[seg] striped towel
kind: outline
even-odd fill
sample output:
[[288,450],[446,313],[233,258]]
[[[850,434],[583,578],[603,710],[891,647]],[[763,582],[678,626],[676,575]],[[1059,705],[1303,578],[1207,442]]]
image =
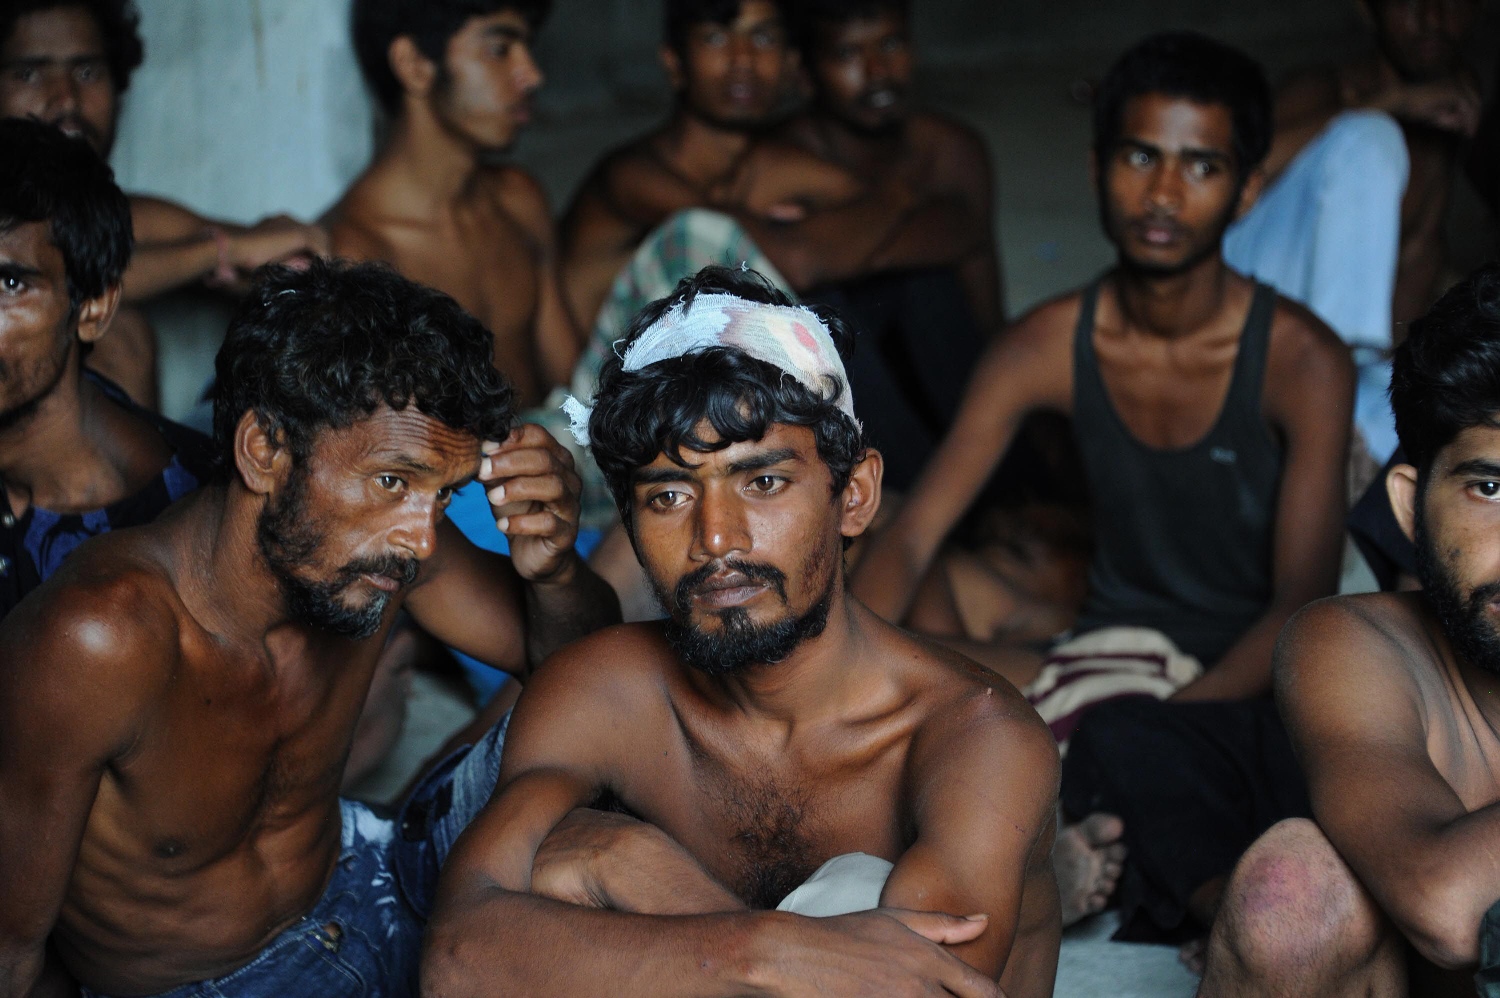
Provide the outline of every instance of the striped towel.
[[1050,728],[1062,752],[1085,711],[1104,701],[1126,696],[1147,695],[1163,700],[1204,673],[1200,661],[1180,651],[1166,635],[1151,628],[1117,626],[1093,630],[1055,646],[1046,656],[1041,673],[1022,691]]

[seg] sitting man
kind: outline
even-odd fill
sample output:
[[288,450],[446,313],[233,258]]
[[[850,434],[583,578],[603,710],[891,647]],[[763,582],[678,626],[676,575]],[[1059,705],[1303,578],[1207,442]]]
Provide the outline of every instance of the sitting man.
[[388,137],[382,149],[329,215],[333,250],[342,257],[385,261],[409,278],[446,292],[494,332],[494,365],[516,384],[522,409],[539,405],[550,387],[568,382],[581,344],[560,297],[555,270],[553,225],[541,185],[521,168],[494,164],[493,158],[509,149],[530,117],[530,97],[543,81],[532,54],[532,35],[547,12],[547,0],[355,0],[353,18],[354,45],[368,85],[389,118]]
[[784,143],[769,141],[765,133],[776,122],[789,95],[799,62],[797,49],[790,44],[781,0],[668,0],[662,61],[675,95],[675,108],[665,125],[609,153],[582,184],[562,224],[562,282],[571,313],[578,327],[590,331],[615,278],[647,235],[675,212],[703,206],[779,222],[799,221],[808,211],[855,196],[859,187],[852,175]]
[[[337,796],[340,777],[383,641],[401,605],[427,630],[500,668],[517,673],[559,646],[617,618],[612,596],[573,551],[578,486],[564,451],[536,426],[509,433],[513,392],[493,367],[489,333],[450,299],[371,264],[345,268],[314,261],[306,271],[272,268],[240,307],[218,356],[214,430],[222,476],[149,525],[93,539],[0,623],[0,969],[0,995],[54,994],[71,974],[86,994],[349,995],[413,993],[426,892],[447,847],[492,790],[503,731],[497,727],[448,777],[441,809],[396,826]],[[495,514],[511,541],[511,560],[476,550],[443,521],[452,491],[476,474],[507,497]]]
[[[994,996],[996,977],[1010,996],[1051,995],[1059,937],[1055,889],[1049,867],[1057,755],[1045,729],[1015,691],[966,660],[888,626],[851,598],[844,587],[843,547],[865,530],[880,504],[881,457],[865,445],[843,371],[849,333],[833,315],[796,307],[750,272],[708,269],[639,315],[620,357],[607,364],[590,416],[574,408],[669,619],[606,631],[554,656],[527,685],[510,728],[500,791],[457,846],[444,873],[423,967],[427,992],[447,996],[509,993],[575,995],[607,989],[621,995],[938,993]],[[608,801],[641,821],[580,810]]]
[[[0,14],[0,116],[37,118],[87,140],[101,156],[107,157],[113,144],[120,100],[144,54],[133,6],[128,0],[8,0]],[[158,198],[135,196],[130,202],[136,246],[124,279],[124,300],[128,307],[192,283],[239,290],[249,273],[264,263],[301,258],[327,249],[324,231],[284,217],[270,218],[250,228],[206,219],[181,206]],[[107,338],[99,341],[87,364],[111,377],[137,402],[154,410],[158,396],[155,336],[141,311],[131,306],[120,310]]]
[[[1174,693],[1177,701],[1230,701],[1228,705],[1170,704],[1134,698],[1094,707],[1089,720],[1123,705],[1148,704],[1163,712],[1219,709],[1275,718],[1268,698],[1272,648],[1283,623],[1306,602],[1333,592],[1338,578],[1353,373],[1346,347],[1309,312],[1227,268],[1219,252],[1224,231],[1255,199],[1269,136],[1270,95],[1258,65],[1234,50],[1192,33],[1149,37],[1121,57],[1102,82],[1095,111],[1094,159],[1105,232],[1118,250],[1119,263],[1098,282],[1032,309],[991,346],[972,379],[956,426],[925,470],[913,495],[865,554],[854,577],[854,592],[887,620],[902,620],[935,553],[997,465],[1023,415],[1035,409],[1059,410],[1073,417],[1091,498],[1095,546],[1076,640],[1054,648],[1048,661],[1030,649],[991,647],[983,660],[1029,693],[1060,739],[1067,737],[1084,706],[1123,692]],[[1118,821],[1089,822],[1060,835],[1059,876],[1066,917],[1101,908],[1114,885]],[[1069,788],[1089,725],[1086,719],[1067,756],[1062,799],[1075,818],[1099,809],[1087,781]],[[1197,829],[1178,814],[1152,812],[1153,820],[1177,823],[1152,850],[1130,843],[1135,856],[1175,863],[1174,847]],[[1250,828],[1222,859],[1224,874],[1261,828]],[[1099,742],[1126,769],[1131,744]],[[1170,780],[1158,759],[1135,778]],[[1197,758],[1185,752],[1173,765],[1191,767]]]
[[95,534],[147,522],[206,479],[212,464],[208,441],[197,433],[144,412],[107,379],[82,367],[82,350],[105,334],[114,315],[131,246],[131,208],[105,165],[86,144],[37,121],[0,120],[0,514],[0,618],[57,569],[78,544]]
[[1389,348],[1432,302],[1447,279],[1446,215],[1452,183],[1469,137],[1478,129],[1481,108],[1476,75],[1463,54],[1481,8],[1480,0],[1363,0],[1375,32],[1369,52],[1346,64],[1317,67],[1297,74],[1282,87],[1276,99],[1276,131],[1266,168],[1271,180],[1259,204],[1225,238],[1225,256],[1231,265],[1306,305],[1357,350],[1360,369],[1355,418],[1373,469],[1390,457],[1396,442],[1385,392],[1389,382]]
[[1499,994],[1500,902],[1500,740],[1492,720],[1500,709],[1500,624],[1496,506],[1500,491],[1500,270],[1490,265],[1451,289],[1413,329],[1394,357],[1391,402],[1407,462],[1392,468],[1386,480],[1392,507],[1415,547],[1422,592],[1359,595],[1323,601],[1301,612],[1288,627],[1277,652],[1277,696],[1308,778],[1316,823],[1295,819],[1275,826],[1252,847],[1234,872],[1212,940],[1202,995],[1386,995],[1413,994],[1474,994],[1473,967],[1485,956],[1484,995]]

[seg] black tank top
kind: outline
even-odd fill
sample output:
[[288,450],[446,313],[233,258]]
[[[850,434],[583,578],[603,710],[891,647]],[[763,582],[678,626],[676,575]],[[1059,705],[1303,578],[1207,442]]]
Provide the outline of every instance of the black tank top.
[[1084,294],[1075,336],[1074,407],[1075,430],[1092,499],[1096,549],[1089,570],[1088,594],[1075,629],[1077,633],[1112,625],[1146,626],[1165,633],[1182,649],[1210,668],[1264,612],[1272,595],[1272,547],[1276,503],[1283,464],[1283,448],[1261,415],[1261,396],[1276,292],[1258,283],[1242,333],[1227,397],[1215,424],[1201,440],[1185,448],[1166,450],[1143,445],[1126,427],[1109,398],[1099,370],[1093,339],[1098,284]]

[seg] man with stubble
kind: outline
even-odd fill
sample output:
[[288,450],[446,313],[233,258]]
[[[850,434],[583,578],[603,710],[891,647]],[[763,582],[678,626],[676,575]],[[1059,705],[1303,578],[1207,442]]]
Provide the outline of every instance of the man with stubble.
[[[409,994],[414,985],[424,894],[447,847],[492,788],[504,729],[495,728],[448,775],[445,812],[397,826],[338,796],[340,779],[381,648],[402,606],[430,633],[496,667],[518,674],[553,649],[619,617],[611,594],[574,553],[578,484],[565,451],[536,426],[511,431],[513,391],[493,366],[489,333],[452,300],[374,265],[336,266],[315,261],[307,271],[270,270],[237,313],[218,358],[214,425],[221,477],[149,526],[115,532],[84,545],[0,624],[0,958],[0,996],[66,993],[68,974],[89,994]],[[504,501],[493,512],[510,542],[510,558],[479,552],[443,520],[452,492],[476,476]]]
[[[590,417],[573,407],[576,428],[588,438],[668,620],[612,629],[552,657],[524,691],[511,727],[500,791],[461,842],[444,872],[423,967],[428,995],[612,993],[626,995],[997,994],[996,981],[1017,998],[1051,994],[1060,934],[1049,861],[1058,760],[1044,726],[1008,685],[963,658],[889,626],[848,596],[842,551],[867,528],[880,502],[881,457],[865,443],[843,371],[850,333],[832,313],[799,308],[752,273],[709,267],[639,314],[620,356],[606,364]],[[608,801],[640,821],[583,809]]]

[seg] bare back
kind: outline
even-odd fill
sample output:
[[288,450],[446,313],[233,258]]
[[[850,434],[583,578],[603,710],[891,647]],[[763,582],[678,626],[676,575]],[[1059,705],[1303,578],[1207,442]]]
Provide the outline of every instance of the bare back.
[[[309,909],[323,889],[340,846],[338,784],[390,614],[377,637],[359,643],[287,627],[268,635],[263,648],[238,645],[202,622],[190,605],[192,550],[185,542],[185,501],[152,526],[112,533],[85,546],[0,628],[0,649],[31,648],[35,654],[14,656],[4,671],[0,788],[5,810],[17,823],[50,813],[61,816],[20,872],[42,880],[60,864],[67,885],[53,937],[70,972],[83,984],[106,993],[150,993],[226,973],[251,960],[268,940]],[[83,825],[75,863],[68,849],[71,802]]]

